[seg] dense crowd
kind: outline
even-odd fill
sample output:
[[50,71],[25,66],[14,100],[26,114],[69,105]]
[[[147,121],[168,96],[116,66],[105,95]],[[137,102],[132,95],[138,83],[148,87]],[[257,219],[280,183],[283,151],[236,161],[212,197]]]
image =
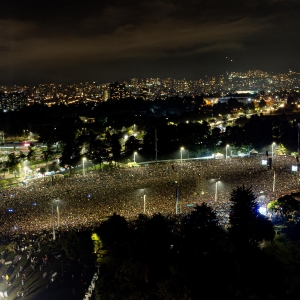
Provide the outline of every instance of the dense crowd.
[[42,179],[30,183],[27,187],[21,186],[0,190],[0,234],[38,233],[44,230],[49,231],[52,227],[52,207],[54,211],[55,227],[61,230],[69,230],[96,226],[106,217],[116,213],[130,219],[144,212],[144,206],[146,214],[161,213],[165,215],[176,214],[176,199],[178,199],[178,212],[185,214],[191,210],[194,205],[206,202],[216,210],[221,224],[226,224],[230,205],[229,201],[232,190],[239,186],[251,187],[258,200],[265,203],[277,197],[298,191],[299,179],[298,172],[291,172],[291,167],[296,164],[296,159],[291,156],[277,156],[273,158],[272,169],[262,165],[262,157],[253,157],[222,159],[211,159],[153,164],[145,166],[122,169],[118,168],[107,171],[98,171],[88,172],[85,176],[79,175],[62,179],[48,180]]

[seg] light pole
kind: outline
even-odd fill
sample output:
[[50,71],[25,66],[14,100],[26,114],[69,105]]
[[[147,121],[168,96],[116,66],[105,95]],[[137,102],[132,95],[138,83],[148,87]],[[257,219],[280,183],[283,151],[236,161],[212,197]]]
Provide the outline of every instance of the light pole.
[[134,152],[134,164],[136,162],[135,158],[137,154],[137,152]]
[[[52,224],[53,236],[53,240],[57,239],[56,238],[55,233],[54,216],[54,203],[59,201],[60,200],[56,199],[52,201]],[[58,219],[58,223],[59,221],[59,212],[58,207],[57,205]],[[59,227],[59,222],[58,225]]]
[[220,180],[217,180],[215,186],[215,202],[217,202],[218,192],[218,181]]
[[175,181],[176,187],[176,195],[175,210],[177,216],[178,213],[178,185],[177,181]]
[[59,228],[60,224],[60,216],[59,211],[59,207],[57,204],[57,219],[58,225],[57,223],[57,228]]
[[276,179],[275,172],[274,170],[273,184],[273,192],[275,192],[275,183]]
[[2,165],[1,165],[3,168],[3,153],[4,139],[4,131],[1,131],[2,137],[2,141],[0,142],[1,148],[1,153]]
[[155,128],[155,150],[156,162],[157,164],[157,154],[158,150],[157,149],[157,131]]
[[273,142],[272,145],[272,157],[273,159],[274,149],[274,145],[277,143]]
[[146,199],[145,188],[143,189],[144,191],[144,196],[143,194],[144,204],[144,215],[146,212]]
[[228,157],[227,153],[229,145],[227,143],[226,148],[226,154],[225,159],[227,159],[227,155]]
[[54,200],[52,203],[52,224],[53,236],[53,240],[55,240],[55,233],[54,218]]
[[181,159],[181,164],[182,162],[182,153],[184,149],[184,147],[181,147],[180,149]]
[[28,130],[23,130],[23,133],[25,141],[26,142],[28,135],[27,134]]
[[85,176],[85,168],[84,163],[86,159],[85,157],[82,158],[83,164],[83,176]]
[[299,154],[299,133],[300,123],[298,123],[298,156]]

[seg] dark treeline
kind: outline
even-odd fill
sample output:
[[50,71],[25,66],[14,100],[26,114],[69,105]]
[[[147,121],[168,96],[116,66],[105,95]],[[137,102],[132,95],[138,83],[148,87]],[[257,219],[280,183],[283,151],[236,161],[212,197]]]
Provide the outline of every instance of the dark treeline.
[[[225,230],[218,225],[218,220],[214,211],[206,203],[195,207],[189,215],[165,217],[159,214],[151,216],[141,215],[134,220],[129,222],[121,216],[115,214],[106,221],[96,230],[106,249],[110,250],[117,263],[101,268],[107,272],[103,274],[97,288],[96,299],[217,299],[296,299],[299,294],[298,287],[292,284],[283,264],[280,259],[268,254],[267,248],[276,248],[274,241],[275,234],[272,223],[258,213],[258,206],[250,188],[238,187],[231,195],[231,206],[229,227]],[[265,241],[263,248],[261,242]]]
[[[244,106],[235,99],[226,103],[219,103],[213,106],[204,105],[203,98],[199,96],[194,98],[190,97],[151,101],[129,98],[118,100],[109,100],[96,106],[84,103],[76,105],[56,105],[49,107],[37,104],[24,107],[19,111],[0,112],[0,129],[4,131],[6,136],[15,136],[22,137],[24,129],[37,134],[39,141],[46,143],[49,147],[58,141],[61,146],[74,161],[82,159],[78,155],[83,147],[86,149],[105,148],[94,152],[99,154],[89,155],[91,159],[103,160],[105,152],[110,149],[110,157],[114,156],[114,160],[120,160],[138,150],[140,157],[144,160],[155,159],[155,128],[157,132],[158,159],[178,158],[180,146],[189,151],[185,153],[185,157],[209,155],[213,152],[224,152],[224,147],[229,143],[231,153],[247,152],[254,148],[258,150],[266,146],[270,146],[274,141],[277,145],[283,144],[285,148],[292,152],[297,150],[297,141],[299,116],[294,114],[260,115],[254,114],[247,118],[246,113],[253,109],[252,105]],[[121,145],[122,140],[134,123],[138,136],[131,135],[125,146],[125,152],[118,153],[117,139]],[[233,114],[241,108],[245,114],[235,116],[235,120],[229,125],[228,114]],[[217,121],[222,121],[223,130],[218,126],[210,125]],[[85,122],[81,117],[92,118],[94,122]],[[113,142],[115,146],[114,155],[111,150]],[[70,164],[66,160],[64,164]]]

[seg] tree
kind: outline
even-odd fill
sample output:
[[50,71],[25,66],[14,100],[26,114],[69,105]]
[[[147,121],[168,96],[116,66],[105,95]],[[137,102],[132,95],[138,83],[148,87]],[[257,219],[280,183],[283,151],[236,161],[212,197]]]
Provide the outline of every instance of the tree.
[[55,154],[50,144],[47,144],[47,146],[46,150],[43,151],[43,157],[46,162],[47,165],[49,161],[54,158]]
[[31,143],[30,146],[28,148],[29,152],[28,150],[27,158],[31,163],[35,160],[36,152],[35,145],[34,147]]
[[23,161],[21,162],[25,161],[27,156],[21,151],[19,153],[18,159],[19,157],[19,160]]
[[63,149],[61,158],[60,162],[60,166],[64,167],[67,165],[69,168],[71,174],[71,167],[74,167],[79,162],[81,157],[80,152],[81,149],[78,146],[75,140],[74,142],[70,142],[66,143]]
[[[170,228],[170,222],[167,218],[160,214],[155,214],[149,220],[145,219],[144,226],[141,226],[141,222],[134,235],[136,247],[140,249],[133,249],[136,250],[143,250],[139,253],[135,252],[141,257],[145,258],[150,261],[152,265],[155,264],[159,264],[159,261],[166,260],[169,254],[170,247],[172,236]],[[140,216],[138,221],[142,221]]]
[[91,141],[89,145],[88,154],[89,159],[91,159],[94,164],[100,164],[101,167],[101,165],[108,157],[107,144],[106,146],[105,142],[99,139],[94,139],[96,140]]
[[138,150],[139,146],[139,140],[135,138],[135,136],[131,135],[133,136],[131,136],[126,140],[125,145],[125,151],[130,153]]
[[294,105],[295,103],[295,99],[293,95],[289,95],[287,99],[287,105],[290,106]]
[[239,102],[236,98],[231,98],[229,99],[227,104],[231,111],[234,109],[244,108],[242,107],[244,107],[243,103]]
[[116,272],[115,277],[116,281],[116,285],[119,295],[122,295],[121,299],[146,299],[149,287],[148,288],[149,280],[149,271],[146,264],[140,262],[131,258],[129,259],[125,259],[122,264]]
[[143,139],[143,152],[144,150],[147,154],[151,154],[154,153],[155,147],[155,129],[150,129],[144,134]]
[[129,233],[128,224],[125,218],[116,214],[112,214],[114,215],[110,217],[99,226],[95,231],[100,237],[103,242],[115,255],[126,256],[128,249],[128,243]]
[[58,132],[54,126],[50,125],[44,125],[46,126],[42,126],[39,130],[39,136],[38,141],[44,143],[45,145],[46,143],[48,148],[50,147],[57,142],[58,142],[57,135]]
[[41,167],[40,170],[40,172],[43,176],[45,174],[47,170],[46,169],[45,167]]
[[60,244],[62,249],[66,254],[68,258],[73,259],[77,259],[79,258],[87,262],[93,261],[95,259],[94,250],[94,244],[92,240],[91,235],[92,235],[90,231],[70,231],[68,234],[60,238],[59,241]]
[[21,164],[20,164],[18,159],[13,152],[8,155],[8,160],[6,162],[6,166],[14,175],[16,179],[16,174],[19,174],[21,169]]
[[112,133],[110,142],[112,155],[114,162],[115,160],[115,165],[116,165],[120,158],[121,154],[121,145],[119,141],[118,135],[117,134],[113,134]]
[[262,108],[266,107],[266,101],[263,99],[261,99],[259,103],[259,107]]
[[266,145],[270,145],[273,141],[272,131],[273,127],[273,126],[272,122],[268,119],[263,119],[260,117],[256,115],[252,115],[248,122],[248,123],[245,124],[244,129],[244,133],[247,139],[248,143],[253,145],[254,148],[260,148]]
[[230,223],[230,227],[229,231],[231,239],[236,246],[244,248],[252,244],[253,245],[263,240],[273,240],[275,233],[272,224],[263,216],[259,213],[258,209],[258,205],[255,198],[251,188],[246,188],[243,186],[241,187],[237,187],[231,194],[231,200]]
[[300,210],[300,203],[291,195],[286,195],[282,197],[269,203],[267,207],[270,210],[274,211],[278,211],[282,214],[289,214],[293,212],[298,211]]
[[60,168],[59,164],[55,161],[53,162],[48,166],[48,170],[50,171],[54,171],[55,172],[60,170]]
[[218,225],[218,219],[214,211],[206,203],[202,203],[201,206],[197,205],[194,209],[190,214],[183,218],[183,230],[185,241],[186,251],[192,251],[198,253],[202,251],[209,251],[213,250],[213,244],[211,243],[215,236],[219,234],[222,231]]

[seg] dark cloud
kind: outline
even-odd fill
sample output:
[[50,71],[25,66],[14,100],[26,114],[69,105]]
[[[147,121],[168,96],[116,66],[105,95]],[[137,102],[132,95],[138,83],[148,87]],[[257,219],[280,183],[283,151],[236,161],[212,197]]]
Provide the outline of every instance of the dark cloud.
[[[58,79],[65,82],[92,80],[107,81],[127,79],[133,76],[145,77],[165,75],[175,77],[201,77],[207,71],[222,73],[229,68],[246,69],[255,68],[285,72],[288,68],[299,69],[300,65],[298,56],[300,45],[298,36],[300,4],[299,0],[236,0],[224,1],[220,0],[200,1],[191,0],[139,1],[93,1],[89,0],[55,1],[11,1],[3,2],[3,8],[0,12],[0,84],[13,83],[52,82]],[[229,65],[225,55],[234,58],[233,64]],[[218,69],[214,64],[218,60]]]

